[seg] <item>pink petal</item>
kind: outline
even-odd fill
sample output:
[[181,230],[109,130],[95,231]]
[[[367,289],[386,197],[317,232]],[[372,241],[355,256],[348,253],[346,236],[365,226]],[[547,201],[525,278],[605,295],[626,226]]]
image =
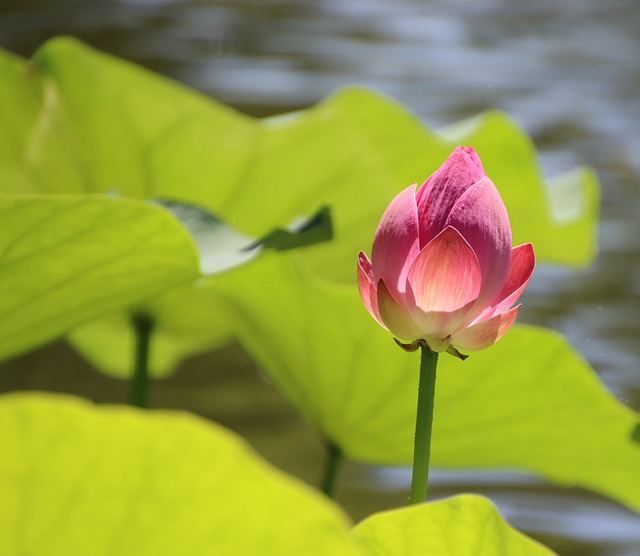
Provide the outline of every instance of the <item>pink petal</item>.
[[[442,342],[446,341],[449,346],[449,337],[455,331],[470,321],[469,312],[475,303],[472,301],[454,311],[422,311],[419,307],[415,307],[410,311],[414,321],[421,330],[421,337],[426,339],[431,347],[431,341],[435,339]],[[434,351],[442,351],[432,347],[430,348]]]
[[511,255],[511,230],[505,206],[496,188],[489,178],[485,177],[464,192],[453,206],[446,223],[457,229],[470,245],[478,258],[482,275],[482,288],[478,298],[477,310],[481,311],[492,301],[501,290],[509,271]]
[[375,283],[382,279],[389,291],[395,296],[404,293],[406,285],[406,278],[409,268],[419,251],[417,211],[415,196],[415,184],[404,190],[393,199],[383,215],[379,224],[374,238],[372,250],[372,263]]
[[377,289],[373,279],[373,272],[371,263],[364,252],[361,251],[358,257],[358,285],[361,298],[367,310],[379,324],[386,328],[381,318],[378,310],[377,293]]
[[492,345],[502,338],[515,322],[520,305],[503,313],[496,315],[490,319],[481,321],[451,335],[451,344],[460,349],[468,351],[478,351],[486,348]]
[[474,252],[467,242],[455,228],[447,227],[420,252],[409,270],[408,279],[415,304],[424,311],[456,311],[478,297],[481,285],[481,274],[479,262]]
[[456,201],[466,190],[481,179],[485,174],[479,157],[471,147],[457,147],[437,171],[429,177],[419,190],[416,196],[420,229],[420,248],[424,247],[439,233],[444,229],[447,218]]
[[[443,341],[447,340],[447,347],[449,342],[448,338],[454,331],[471,321],[470,312],[474,305],[475,300],[472,300],[457,310],[449,311],[429,311],[425,312],[417,307],[413,308],[411,312],[413,319],[421,330],[422,335],[425,339],[436,338]],[[432,347],[432,351],[442,351],[437,350]]]
[[524,290],[532,276],[535,265],[535,257],[533,246],[529,243],[512,248],[511,263],[508,275],[502,289],[498,294],[493,302],[487,312],[487,318],[503,312],[511,307],[518,299]]
[[379,280],[377,287],[377,299],[380,315],[385,327],[399,339],[412,341],[422,336],[422,331],[407,312],[396,300],[387,288],[383,280]]

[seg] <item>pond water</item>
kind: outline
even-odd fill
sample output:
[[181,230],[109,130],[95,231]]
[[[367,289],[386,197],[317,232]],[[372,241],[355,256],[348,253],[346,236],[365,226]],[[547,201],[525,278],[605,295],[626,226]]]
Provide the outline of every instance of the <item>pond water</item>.
[[[5,0],[0,4],[0,46],[28,57],[45,39],[61,34],[75,35],[90,44],[173,77],[243,111],[260,116],[311,105],[341,85],[367,85],[399,99],[432,127],[442,126],[492,107],[506,110],[533,135],[545,173],[550,176],[584,163],[596,168],[602,189],[599,259],[592,267],[579,271],[540,266],[523,300],[522,320],[547,326],[566,334],[620,401],[640,411],[640,155],[640,5],[634,0],[540,0],[528,3],[505,0],[362,0],[270,1],[142,0],[135,1]],[[285,402],[256,374],[254,364],[235,347],[189,361],[177,376],[158,385],[154,393],[156,406],[190,408],[244,434],[267,458],[312,483],[319,472],[320,445]],[[576,489],[559,489],[518,473],[435,473],[432,495],[439,496],[467,490],[489,494],[511,522],[566,555],[630,556],[640,554],[640,517],[608,501]],[[30,388],[63,389],[104,401],[124,398],[124,386],[91,372],[64,344],[58,344],[5,364],[1,389]],[[407,472],[348,464],[340,481],[338,498],[355,518],[406,502]],[[45,369],[53,351],[58,365],[54,372]],[[228,371],[210,371],[223,360]]]

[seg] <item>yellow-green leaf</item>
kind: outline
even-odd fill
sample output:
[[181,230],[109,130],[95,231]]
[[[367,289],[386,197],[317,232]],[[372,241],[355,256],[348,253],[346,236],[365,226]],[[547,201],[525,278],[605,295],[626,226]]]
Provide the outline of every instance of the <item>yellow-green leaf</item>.
[[480,496],[462,495],[436,502],[379,513],[366,519],[354,528],[351,535],[373,556],[420,556],[429,555],[450,556],[553,556],[552,551],[514,529],[503,519],[490,501]]
[[[0,190],[12,192],[114,192],[126,197],[167,199],[199,205],[215,213],[240,232],[257,238],[290,223],[296,217],[313,215],[322,205],[331,207],[334,230],[334,241],[301,249],[298,256],[306,267],[331,280],[355,284],[354,259],[360,249],[368,250],[380,216],[394,195],[411,183],[425,181],[459,142],[477,147],[487,171],[504,196],[517,242],[534,241],[538,259],[583,266],[592,260],[596,250],[597,183],[589,171],[574,172],[559,185],[547,189],[530,138],[503,113],[489,112],[440,132],[429,129],[398,102],[362,88],[343,89],[307,111],[261,120],[244,116],[182,86],[126,62],[98,52],[71,38],[56,38],[45,44],[29,62],[0,52],[0,116],[5,124],[0,130]],[[152,346],[152,360],[167,362],[153,373],[167,373],[182,356],[215,344],[226,332],[211,334],[207,330],[168,321]],[[126,362],[111,355],[125,352],[130,330],[112,324],[126,319],[116,317],[106,325],[97,324],[95,330],[108,326],[117,345],[106,346],[89,328],[73,337],[75,344],[100,367],[109,358],[111,372],[122,372]],[[185,301],[193,324],[220,318],[210,312],[211,303],[198,304],[204,292],[183,290],[172,298]],[[152,298],[146,308],[160,320],[185,313],[177,303],[169,312],[167,298],[156,308]]]
[[[560,484],[581,486],[611,497],[636,509],[640,509],[640,481],[636,480],[640,462],[640,448],[631,437],[639,417],[610,395],[589,367],[562,337],[548,330],[518,325],[493,347],[473,354],[464,362],[445,354],[440,357],[437,382],[432,455],[433,465],[451,467],[509,467],[534,472]],[[396,347],[391,335],[377,324],[365,310],[355,287],[323,283],[299,268],[291,258],[264,257],[252,265],[219,277],[214,284],[228,303],[239,338],[273,380],[311,424],[339,446],[352,459],[381,464],[410,464],[412,455],[419,362],[418,354],[408,354]]]
[[140,201],[107,198],[99,195],[67,196],[30,195],[26,196],[0,196],[0,330],[0,357],[11,355],[61,335],[74,326],[109,311],[129,306],[183,282],[189,282],[199,275],[197,256],[193,242],[184,228],[165,210]]
[[312,489],[272,468],[235,435],[218,426],[185,413],[144,412],[122,407],[97,407],[79,399],[43,394],[14,394],[0,397],[0,528],[0,554],[32,556],[117,556],[236,555],[253,554],[281,556],[317,555],[356,556],[361,553],[348,535],[349,522],[340,509]]

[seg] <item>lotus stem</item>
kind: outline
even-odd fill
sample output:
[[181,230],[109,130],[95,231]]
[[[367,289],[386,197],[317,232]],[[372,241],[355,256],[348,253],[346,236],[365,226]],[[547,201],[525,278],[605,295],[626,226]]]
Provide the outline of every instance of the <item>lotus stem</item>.
[[154,324],[152,319],[148,315],[140,314],[134,314],[131,319],[134,330],[135,341],[134,370],[130,385],[130,404],[136,407],[143,408],[149,408],[149,393],[150,387],[149,364],[149,352],[151,336],[153,331]]
[[343,455],[339,447],[329,441],[326,446],[327,450],[324,472],[320,485],[320,490],[331,499],[333,496],[338,469],[342,460]]
[[409,505],[425,502],[427,492],[430,456],[430,449],[434,407],[436,372],[438,353],[430,350],[426,343],[421,343],[421,358],[415,431],[413,469],[409,501]]

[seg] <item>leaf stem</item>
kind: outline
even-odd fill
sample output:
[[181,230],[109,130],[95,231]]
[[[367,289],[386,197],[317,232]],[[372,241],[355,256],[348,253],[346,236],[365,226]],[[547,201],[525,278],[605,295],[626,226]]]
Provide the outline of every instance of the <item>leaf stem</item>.
[[148,315],[140,314],[134,314],[131,319],[134,330],[135,341],[134,370],[130,384],[130,404],[136,407],[143,408],[149,408],[149,394],[150,386],[149,365],[148,367],[150,342],[154,324],[152,319]]
[[320,490],[328,496],[333,499],[333,495],[338,469],[342,460],[343,455],[339,447],[329,441],[326,445],[327,451],[324,472],[320,485]]
[[438,353],[431,351],[427,345],[421,345],[421,358],[415,433],[414,444],[414,455],[411,488],[409,499],[409,504],[423,503],[426,499],[428,480],[431,438],[435,392],[436,370],[438,357]]

